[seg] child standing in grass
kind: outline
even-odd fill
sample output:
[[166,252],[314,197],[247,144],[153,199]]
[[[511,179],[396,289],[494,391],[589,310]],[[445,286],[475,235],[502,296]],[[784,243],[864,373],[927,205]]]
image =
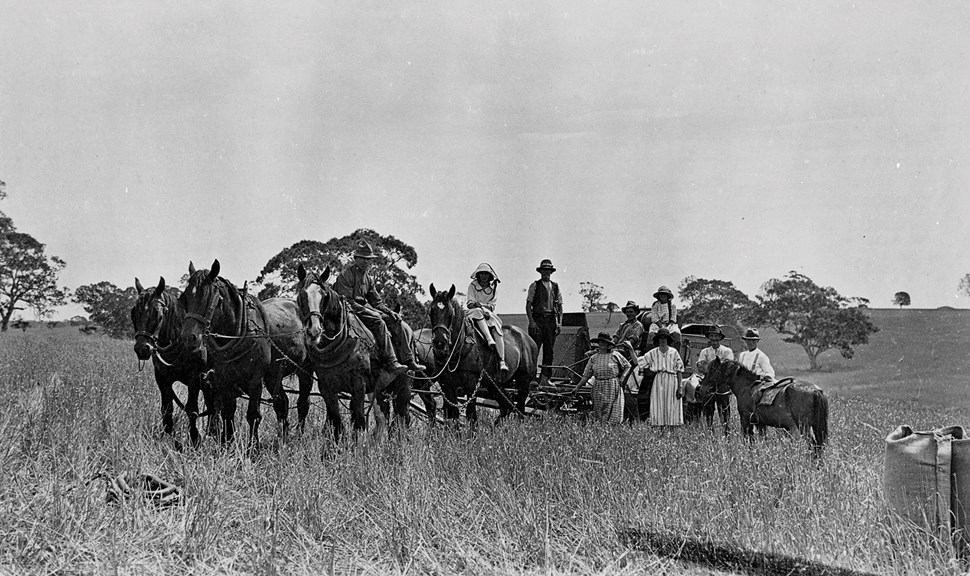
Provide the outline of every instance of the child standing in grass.
[[614,350],[615,345],[609,334],[602,331],[598,336],[589,341],[598,346],[597,352],[590,357],[583,376],[572,392],[575,393],[580,387],[585,385],[591,378],[595,378],[592,393],[594,418],[610,424],[618,424],[622,422],[624,409],[624,397],[620,382],[620,377],[629,368],[630,364],[618,351]]

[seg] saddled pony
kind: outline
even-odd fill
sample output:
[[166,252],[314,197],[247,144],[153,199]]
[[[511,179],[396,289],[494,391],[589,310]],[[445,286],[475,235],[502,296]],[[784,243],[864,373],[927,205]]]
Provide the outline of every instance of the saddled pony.
[[[430,390],[433,383],[436,366],[432,346],[432,333],[430,329],[426,328],[415,330],[404,320],[400,317],[401,307],[399,303],[394,309],[399,315],[398,319],[391,317],[386,322],[389,331],[396,346],[396,353],[398,358],[405,357],[398,346],[409,346],[415,359],[426,367],[424,371],[416,374],[412,379],[411,386],[411,391],[418,394],[425,407],[428,424],[433,426],[436,422],[437,412],[437,404]],[[386,401],[380,408],[387,414]],[[410,424],[410,411],[406,420]]]
[[190,262],[188,287],[180,296],[186,311],[182,332],[182,342],[189,351],[199,351],[204,343],[215,367],[214,379],[223,418],[223,442],[227,443],[233,440],[236,399],[240,394],[248,396],[247,420],[250,427],[250,447],[257,448],[261,397],[264,385],[271,394],[282,438],[288,433],[288,398],[281,385],[283,377],[296,373],[300,382],[301,399],[311,389],[312,377],[302,336],[302,328],[294,301],[281,298],[272,298],[261,302],[219,275],[220,263],[215,259],[211,270],[196,270]]
[[757,375],[736,361],[715,359],[711,363],[698,391],[699,396],[705,400],[713,395],[727,396],[730,392],[736,396],[742,432],[747,436],[752,436],[755,425],[762,434],[769,427],[783,428],[792,436],[802,434],[818,456],[828,439],[828,401],[822,390],[812,383],[796,380],[784,385],[770,405],[755,404],[754,390],[762,383]]
[[335,441],[339,442],[343,427],[338,396],[342,391],[351,395],[350,407],[352,424],[354,431],[364,431],[368,425],[365,410],[366,394],[374,394],[377,403],[387,406],[386,394],[393,395],[394,417],[402,426],[406,426],[410,399],[411,377],[406,373],[400,374],[390,382],[383,381],[384,373],[374,359],[374,336],[351,310],[347,302],[326,283],[330,275],[329,266],[322,276],[310,276],[302,264],[298,268],[298,312],[305,331],[304,336],[307,352],[317,376],[318,389],[325,402],[328,420],[333,428]]
[[[208,413],[215,406],[215,398],[210,387],[205,383],[205,376],[212,367],[203,349],[197,353],[190,353],[183,345],[180,337],[185,312],[177,296],[166,290],[165,279],[161,278],[154,290],[146,290],[136,277],[135,282],[138,296],[131,310],[131,317],[135,335],[134,351],[141,365],[151,359],[154,370],[155,380],[160,392],[163,433],[174,437],[174,402],[188,415],[190,439],[193,445],[199,445],[201,439],[197,425],[199,414],[199,392],[203,394]],[[187,388],[187,398],[184,405],[172,389],[175,382],[181,382]],[[217,430],[217,418],[209,417],[209,434]]]
[[[456,290],[453,284],[448,292],[437,292],[433,284],[429,287],[432,298],[429,314],[432,326],[433,347],[439,381],[444,397],[443,410],[447,419],[458,418],[460,407],[464,405],[469,422],[476,420],[476,396],[490,398],[498,403],[501,417],[513,412],[524,415],[526,401],[537,370],[538,348],[533,339],[516,326],[504,325],[505,360],[509,368],[508,372],[502,374],[498,369],[498,357],[487,345],[466,315],[464,309],[454,297]],[[516,392],[514,401],[507,396],[503,389],[510,382],[515,384]],[[458,396],[465,396],[468,400],[463,404],[459,403]]]

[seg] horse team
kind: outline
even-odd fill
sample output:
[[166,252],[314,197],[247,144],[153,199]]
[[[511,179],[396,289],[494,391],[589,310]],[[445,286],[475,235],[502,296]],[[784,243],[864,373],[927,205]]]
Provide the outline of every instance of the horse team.
[[[257,447],[263,388],[269,392],[282,437],[289,432],[289,400],[282,384],[284,377],[295,375],[299,383],[297,404],[298,424],[302,430],[308,414],[314,376],[337,442],[344,433],[339,400],[340,393],[349,394],[352,429],[359,432],[367,428],[366,397],[372,395],[379,423],[391,417],[392,401],[394,425],[407,426],[412,390],[427,392],[431,381],[437,381],[442,391],[445,418],[456,419],[463,408],[470,421],[476,419],[476,397],[492,398],[498,404],[501,415],[522,414],[538,368],[538,347],[531,337],[515,326],[504,326],[506,369],[499,369],[497,356],[467,318],[452,286],[449,291],[438,291],[431,284],[430,329],[414,330],[398,317],[388,321],[388,329],[427,367],[425,373],[396,373],[391,381],[374,360],[374,337],[345,301],[328,284],[329,268],[320,275],[310,274],[301,264],[298,269],[297,299],[273,298],[262,301],[220,276],[220,265],[217,259],[209,270],[198,270],[190,263],[188,285],[179,297],[167,290],[163,278],[154,289],[145,289],[136,278],[137,299],[131,313],[136,336],[134,350],[140,362],[152,361],[161,399],[163,432],[173,436],[175,403],[188,415],[190,440],[197,445],[201,439],[196,419],[210,414],[208,434],[216,434],[221,419],[223,443],[233,441],[236,399],[246,398],[250,447]],[[741,407],[751,396],[729,378],[709,378],[699,392],[707,399],[734,393],[738,399],[743,432],[750,434],[752,424],[780,426],[794,433],[815,429],[809,443],[821,447],[827,435],[827,403],[816,395],[802,399],[797,391],[782,396],[782,403],[793,404],[796,410],[771,411],[769,407],[752,406],[748,414]],[[435,420],[437,405],[429,394],[421,394],[430,422]],[[187,400],[183,405],[172,388],[176,380],[187,386]],[[200,413],[198,394],[202,393],[207,410]]]

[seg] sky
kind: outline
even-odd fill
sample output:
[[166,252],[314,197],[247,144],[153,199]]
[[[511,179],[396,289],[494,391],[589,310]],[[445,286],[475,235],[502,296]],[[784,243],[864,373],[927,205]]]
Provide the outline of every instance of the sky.
[[686,276],[730,281],[751,297],[764,282],[795,270],[845,295],[869,298],[875,307],[890,307],[895,291],[909,291],[913,307],[970,306],[957,284],[970,269],[970,65],[970,2],[868,2],[608,2],[534,1],[262,2],[0,2],[0,179],[8,184],[0,209],[67,263],[60,282],[70,288],[106,280],[121,286],[178,281],[191,261],[203,268],[219,258],[223,276],[242,285],[280,250],[306,238],[324,241],[367,227],[410,243],[419,255],[413,272],[421,284],[464,291],[478,262],[489,261],[501,278],[498,312],[520,313],[540,259],[552,259],[568,310],[580,310],[580,282],[602,285],[607,301],[649,303],[658,285],[676,288]]

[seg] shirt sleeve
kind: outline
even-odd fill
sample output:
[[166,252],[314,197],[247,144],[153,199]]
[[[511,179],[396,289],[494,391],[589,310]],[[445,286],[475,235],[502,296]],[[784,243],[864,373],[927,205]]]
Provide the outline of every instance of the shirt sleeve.
[[652,323],[659,323],[660,317],[659,302],[654,302],[651,307],[650,318]]
[[593,359],[591,356],[587,361],[583,376],[585,378],[591,377],[593,374]]
[[733,351],[729,348],[726,348],[726,351],[724,359],[727,360],[732,360],[732,362],[735,358]]
[[676,324],[677,322],[677,306],[672,301],[670,304],[670,322]]
[[384,303],[376,288],[375,282],[371,276],[364,274],[362,280],[366,288],[366,299],[371,306],[379,309],[384,307]]
[[532,283],[531,283],[528,289],[526,302],[533,302],[534,300],[536,283],[534,282]]
[[614,352],[614,355],[620,368],[619,372],[621,374],[629,368],[630,362],[621,354],[617,352]]
[[334,291],[338,294],[346,298],[353,298],[353,288],[352,281],[348,277],[350,274],[349,270],[345,270],[339,274],[333,285]]
[[761,370],[764,375],[769,376],[773,381],[775,378],[775,373],[772,366],[771,367],[770,361],[766,355],[761,354],[759,358],[759,363]]
[[676,357],[675,367],[675,371],[679,372],[683,372],[685,369],[684,365],[683,360],[679,352],[675,349],[674,349]]

